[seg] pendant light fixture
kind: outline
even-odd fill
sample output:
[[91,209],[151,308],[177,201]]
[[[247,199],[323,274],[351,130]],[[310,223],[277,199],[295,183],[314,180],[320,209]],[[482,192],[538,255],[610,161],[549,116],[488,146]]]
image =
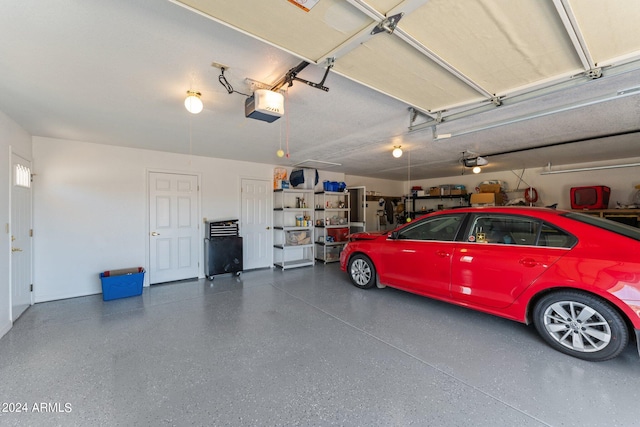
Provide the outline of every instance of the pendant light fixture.
[[[462,154],[462,158],[460,161],[463,165],[462,175],[464,172],[464,167],[468,168],[472,168],[472,173],[477,174],[482,171],[481,166],[485,166],[489,163],[487,159],[478,155],[475,153],[468,151],[463,151]],[[467,157],[468,155],[474,156],[476,157]]]
[[399,158],[402,156],[403,152],[401,148],[401,146],[394,146],[394,148],[392,152],[393,157],[395,158]]
[[199,114],[203,109],[203,104],[200,98],[202,93],[191,90],[187,91],[187,96],[184,103],[186,110],[193,114]]

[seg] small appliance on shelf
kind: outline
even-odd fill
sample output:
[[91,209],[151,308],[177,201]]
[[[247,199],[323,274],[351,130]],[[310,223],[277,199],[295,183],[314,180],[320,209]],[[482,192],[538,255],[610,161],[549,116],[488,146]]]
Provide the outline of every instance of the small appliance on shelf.
[[588,210],[607,209],[609,204],[610,188],[606,186],[585,186],[581,187],[574,187],[570,189],[570,196],[571,208],[577,210],[579,209]]

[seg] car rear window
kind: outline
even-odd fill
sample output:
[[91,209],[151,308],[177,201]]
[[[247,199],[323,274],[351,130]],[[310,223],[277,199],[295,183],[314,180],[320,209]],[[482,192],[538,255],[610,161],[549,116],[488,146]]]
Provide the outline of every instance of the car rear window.
[[488,213],[472,215],[471,225],[466,240],[470,242],[517,245],[532,246],[540,246],[560,248],[572,248],[577,241],[576,237],[552,225],[535,218],[523,216]]
[[564,248],[571,248],[577,243],[577,238],[547,223],[543,223],[541,229],[538,241],[538,246],[542,246]]
[[581,222],[595,226],[633,239],[640,242],[640,229],[621,223],[591,215],[581,213],[571,212],[565,214],[566,217]]
[[535,245],[539,233],[540,221],[536,219],[509,215],[493,214],[480,214],[474,216],[469,232],[466,240],[470,242],[507,244],[524,245]]

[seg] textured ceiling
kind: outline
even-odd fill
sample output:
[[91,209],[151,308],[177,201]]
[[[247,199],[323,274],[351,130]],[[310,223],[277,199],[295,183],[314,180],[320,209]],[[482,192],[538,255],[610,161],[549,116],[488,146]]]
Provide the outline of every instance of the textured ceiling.
[[[34,135],[289,166],[308,159],[341,164],[329,170],[405,181],[410,161],[412,179],[459,175],[461,151],[469,150],[491,157],[487,170],[506,170],[640,156],[640,90],[640,36],[635,17],[640,16],[640,2],[633,0],[600,1],[590,0],[429,0],[320,0],[308,13],[286,0],[262,1],[191,0],[185,1],[95,0],[52,2],[26,0],[0,3],[0,109]],[[291,87],[285,86],[286,116],[270,124],[244,117],[244,94],[229,94],[218,82],[219,69],[211,66],[212,61],[226,66],[225,77],[237,92],[251,93],[253,80],[272,85],[303,60],[311,63],[297,76],[316,83],[323,78],[329,57],[335,61],[325,83],[328,93],[295,81]],[[200,115],[189,115],[181,105],[188,88],[201,91],[205,109]],[[403,13],[392,32],[371,33],[387,16]],[[394,145],[401,145],[407,154],[400,159],[390,157]],[[291,156],[280,159],[274,154],[281,145]]]

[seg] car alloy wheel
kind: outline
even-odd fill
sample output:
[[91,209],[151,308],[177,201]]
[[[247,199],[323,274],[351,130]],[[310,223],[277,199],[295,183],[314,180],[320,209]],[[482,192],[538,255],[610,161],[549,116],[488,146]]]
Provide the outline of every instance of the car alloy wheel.
[[542,337],[553,347],[562,352],[582,359],[594,361],[604,361],[617,356],[625,347],[628,341],[628,330],[625,323],[619,314],[606,302],[596,297],[579,292],[566,291],[553,293],[541,299],[536,306],[534,312],[534,320],[536,328]]
[[364,289],[374,287],[376,275],[375,268],[371,260],[367,257],[363,255],[356,255],[350,259],[348,269],[349,275],[353,284],[357,287]]

